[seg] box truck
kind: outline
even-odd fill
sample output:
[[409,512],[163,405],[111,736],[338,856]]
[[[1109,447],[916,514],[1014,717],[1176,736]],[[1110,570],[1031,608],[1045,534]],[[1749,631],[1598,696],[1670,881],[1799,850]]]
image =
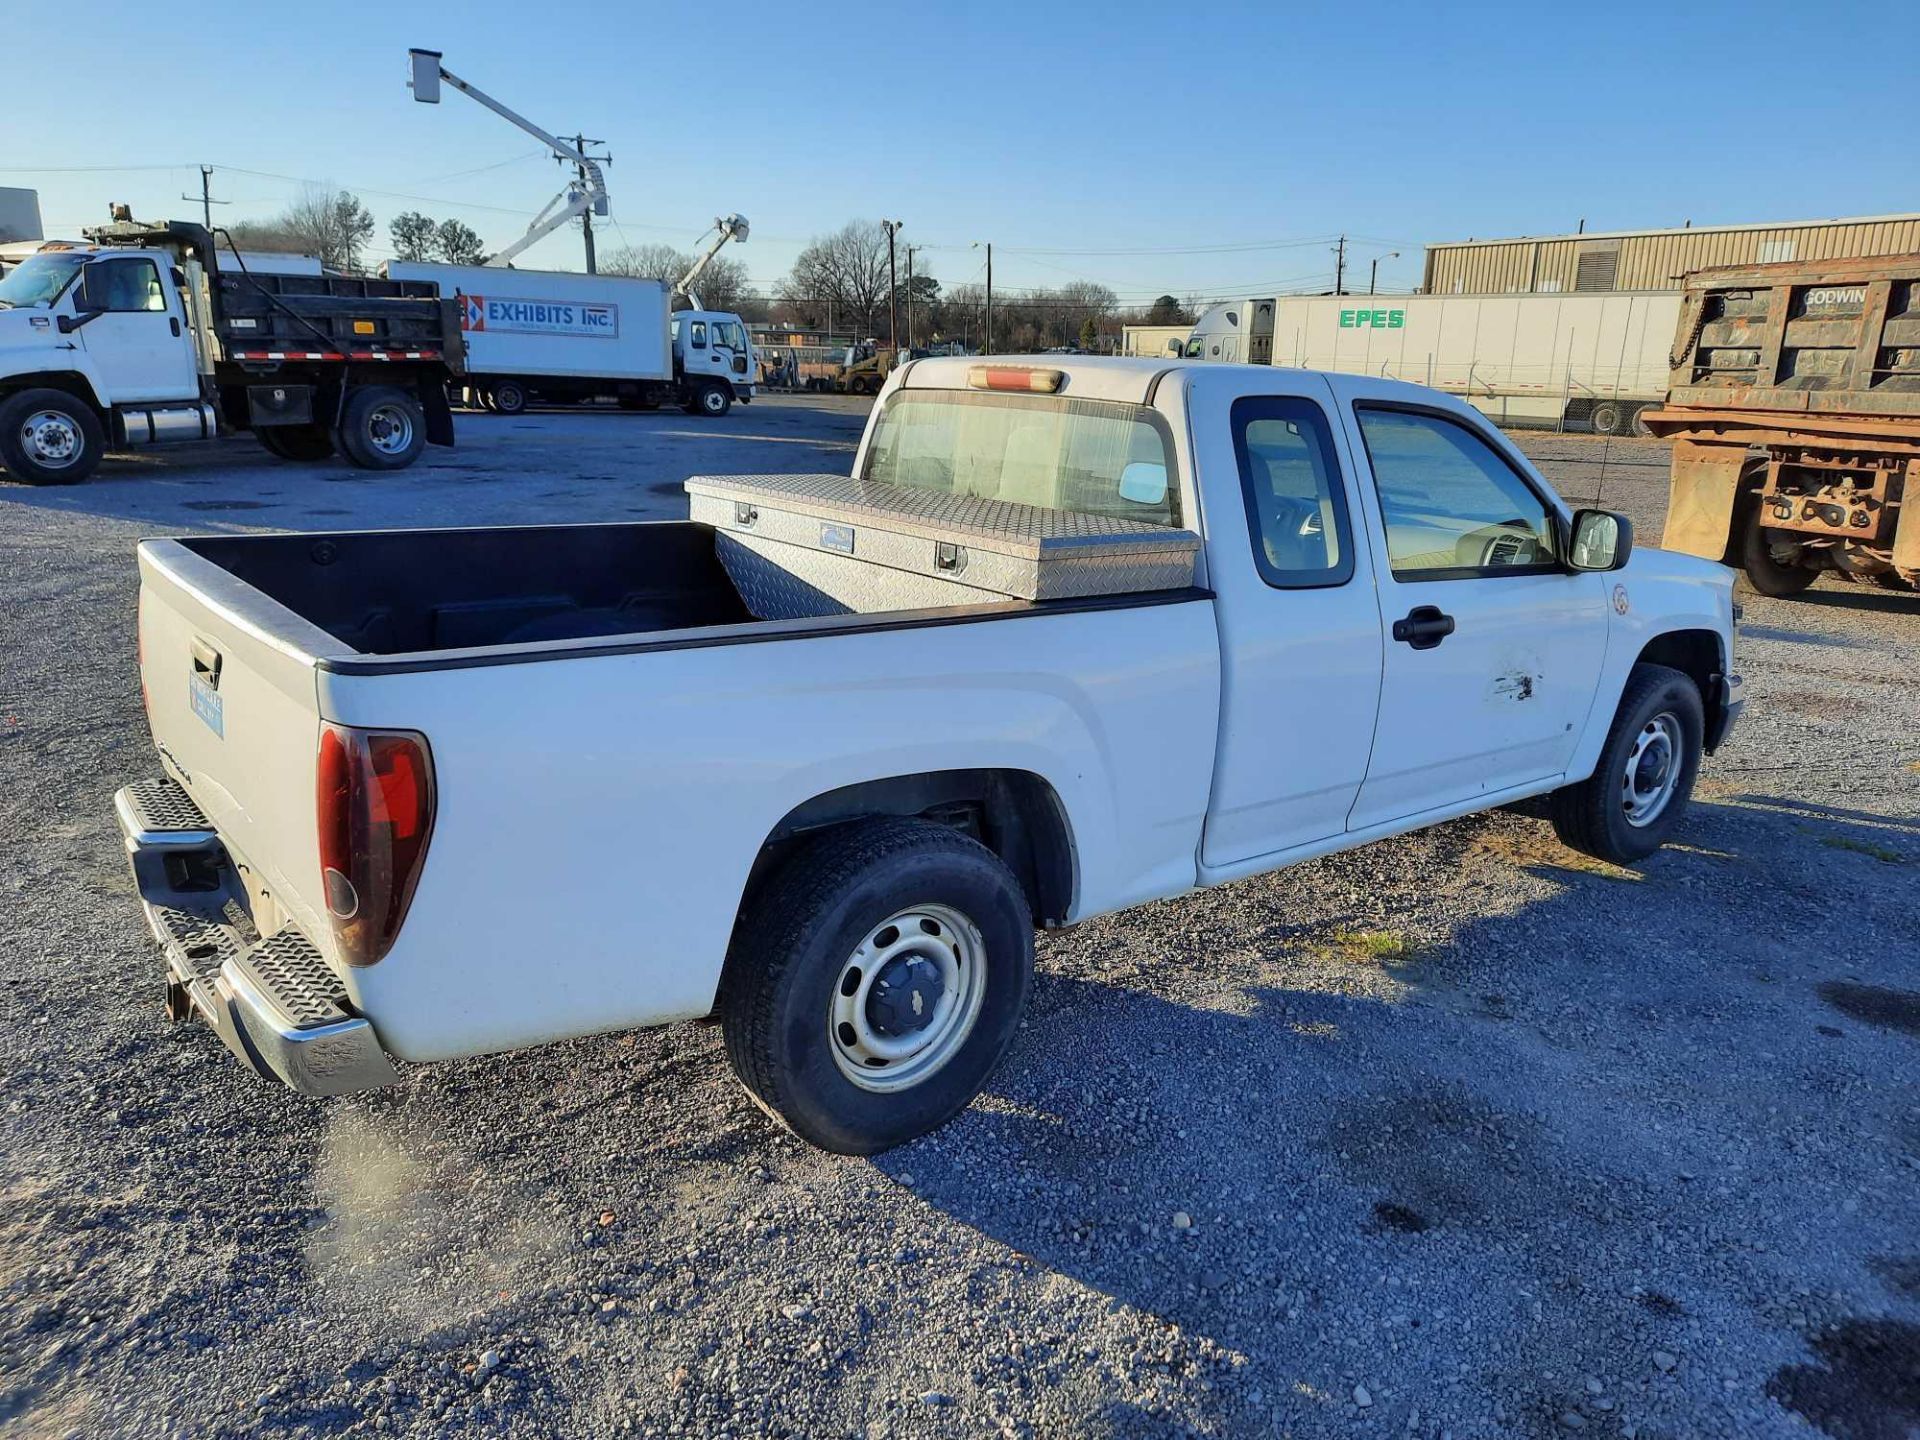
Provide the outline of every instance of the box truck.
[[631,410],[676,403],[690,413],[717,416],[753,398],[758,365],[744,324],[736,314],[698,310],[671,312],[672,285],[662,280],[391,260],[383,270],[389,280],[436,283],[442,296],[455,299],[467,348],[466,390],[470,399],[499,413],[517,414],[534,402],[565,403],[610,399]]
[[1408,380],[1462,396],[1499,424],[1592,430],[1600,434],[1647,433],[1640,412],[1657,407],[1666,396],[1670,345],[1681,302],[1677,293],[1489,295],[1485,296],[1375,295],[1286,296],[1217,303],[1200,316],[1186,345],[1187,358],[1280,365]]

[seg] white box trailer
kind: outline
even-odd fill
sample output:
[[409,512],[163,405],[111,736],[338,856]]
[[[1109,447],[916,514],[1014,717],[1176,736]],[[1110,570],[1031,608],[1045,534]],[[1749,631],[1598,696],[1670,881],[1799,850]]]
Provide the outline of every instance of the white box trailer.
[[536,400],[562,404],[609,398],[636,410],[674,402],[710,414],[723,413],[733,400],[751,401],[754,372],[751,345],[737,316],[694,311],[671,314],[671,286],[655,279],[394,260],[383,267],[387,278],[435,282],[443,297],[457,297],[468,358],[466,388],[474,400],[503,413],[517,413]]
[[1193,329],[1204,359],[1233,359],[1403,379],[1463,396],[1498,423],[1644,433],[1637,415],[1664,402],[1680,299],[1676,293],[1475,295],[1291,296],[1215,305]]

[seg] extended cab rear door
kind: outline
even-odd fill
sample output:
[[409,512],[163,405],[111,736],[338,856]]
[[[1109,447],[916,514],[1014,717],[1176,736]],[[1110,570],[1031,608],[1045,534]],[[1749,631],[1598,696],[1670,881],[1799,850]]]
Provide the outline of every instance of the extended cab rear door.
[[1235,369],[1183,369],[1197,478],[1202,484],[1209,583],[1216,593],[1222,675],[1220,735],[1201,859],[1211,872],[1258,868],[1261,857],[1341,836],[1367,771],[1381,684],[1383,637],[1354,465],[1328,380],[1317,373],[1275,368],[1256,373]]
[[1378,561],[1376,581],[1387,632],[1379,716],[1367,773],[1347,825],[1357,831],[1551,779],[1565,772],[1594,697],[1607,641],[1608,581],[1597,573],[1569,573],[1561,563],[1564,507],[1508,441],[1469,408],[1437,395],[1353,377],[1332,377],[1352,449],[1368,473],[1365,517]]

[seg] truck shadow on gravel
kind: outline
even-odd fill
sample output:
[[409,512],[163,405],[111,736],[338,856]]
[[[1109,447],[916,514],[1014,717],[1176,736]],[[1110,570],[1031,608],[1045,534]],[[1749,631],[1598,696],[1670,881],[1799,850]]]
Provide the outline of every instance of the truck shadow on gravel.
[[[1027,1035],[987,1095],[958,1123],[877,1162],[948,1214],[1052,1270],[1224,1348],[1239,1375],[1222,1404],[1260,1393],[1276,1419],[1334,1433],[1364,1386],[1371,1418],[1501,1413],[1514,1434],[1617,1424],[1630,1412],[1689,1433],[1727,1408],[1770,1427],[1785,1405],[1842,1440],[1904,1436],[1912,1401],[1914,1328],[1849,1314],[1842,1304],[1755,1305],[1758,1293],[1806,1293],[1814,1275],[1866,1266],[1871,1231],[1838,1215],[1839,1198],[1883,1185],[1877,1146],[1854,1144],[1862,1082],[1896,1092],[1912,1072],[1903,1048],[1920,996],[1833,975],[1829,908],[1754,900],[1785,884],[1793,896],[1831,894],[1831,882],[1899,888],[1911,875],[1829,842],[1883,836],[1901,820],[1751,797],[1759,804],[1697,804],[1677,846],[1632,872],[1598,871],[1513,816],[1480,817],[1328,865],[1336,880],[1406,861],[1453,870],[1471,887],[1486,865],[1524,870],[1537,897],[1508,913],[1477,913],[1413,952],[1373,994],[1346,988],[1343,956],[1316,942],[1345,922],[1270,914],[1244,934],[1197,932],[1164,965],[1189,968],[1231,954],[1216,993],[1189,1002],[1110,983],[1067,948],[1038,975]],[[1815,1359],[1772,1373],[1758,1359],[1804,1333]],[[1751,1355],[1732,1389],[1705,1368],[1708,1351]],[[1910,915],[1881,954],[1920,954]],[[1226,913],[1182,901],[1188,923]],[[1424,1377],[1396,1394],[1395,1371]]]

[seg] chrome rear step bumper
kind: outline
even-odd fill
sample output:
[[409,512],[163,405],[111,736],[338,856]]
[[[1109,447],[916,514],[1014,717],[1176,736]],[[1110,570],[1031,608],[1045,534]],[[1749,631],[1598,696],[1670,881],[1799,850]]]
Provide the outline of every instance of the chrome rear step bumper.
[[313,945],[291,927],[263,940],[256,930],[234,867],[213,829],[184,790],[168,777],[139,782],[118,792],[114,805],[147,921],[167,960],[167,1011],[177,1020],[197,1012],[245,1065],[302,1093],[326,1095],[356,1092],[395,1083],[398,1075],[366,1018],[353,1013],[343,987]]

